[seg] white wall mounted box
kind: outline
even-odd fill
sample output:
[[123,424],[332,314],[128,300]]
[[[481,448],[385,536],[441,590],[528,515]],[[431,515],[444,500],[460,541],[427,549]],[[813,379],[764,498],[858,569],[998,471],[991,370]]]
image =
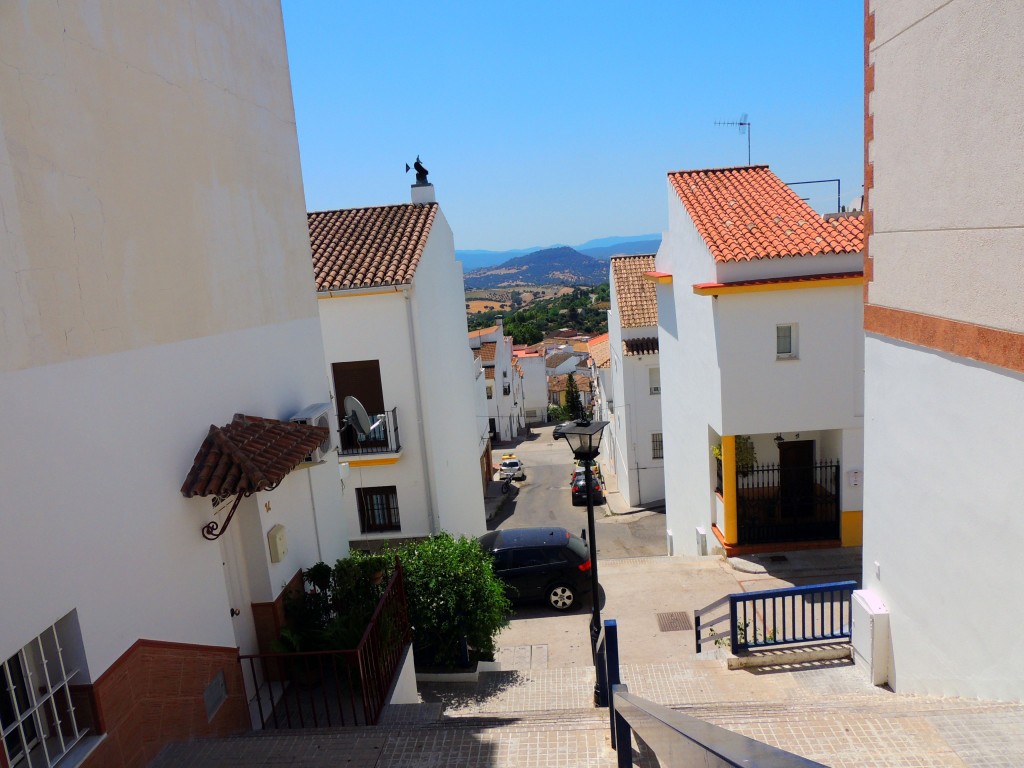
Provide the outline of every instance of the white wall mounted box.
[[287,556],[288,550],[288,546],[285,526],[278,524],[270,529],[267,534],[271,563],[279,563]]
[[866,667],[873,685],[882,685],[888,682],[890,649],[889,616],[888,608],[878,595],[868,590],[857,590],[852,593],[851,610],[852,627],[851,636],[855,663]]

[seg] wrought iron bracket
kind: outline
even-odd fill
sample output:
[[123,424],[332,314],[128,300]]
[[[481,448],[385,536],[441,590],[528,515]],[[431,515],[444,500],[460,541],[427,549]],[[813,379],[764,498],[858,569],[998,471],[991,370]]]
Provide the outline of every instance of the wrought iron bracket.
[[240,492],[237,496],[224,520],[222,527],[215,520],[211,521],[204,525],[201,531],[204,538],[211,541],[217,540],[227,529],[242,498],[248,494]]

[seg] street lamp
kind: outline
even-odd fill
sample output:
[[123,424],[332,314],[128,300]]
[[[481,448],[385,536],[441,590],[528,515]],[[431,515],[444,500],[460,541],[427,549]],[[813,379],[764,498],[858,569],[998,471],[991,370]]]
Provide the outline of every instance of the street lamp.
[[595,534],[595,521],[592,491],[592,465],[599,454],[599,448],[603,430],[609,422],[599,421],[591,422],[583,418],[571,426],[563,428],[562,433],[569,445],[576,459],[583,461],[587,503],[589,545],[591,558],[592,614],[590,629],[592,655],[595,666],[596,676],[594,696],[595,704],[602,706],[605,699],[601,686],[601,676],[598,669],[597,643],[601,628],[601,621],[599,599],[599,586],[597,564],[597,548]]

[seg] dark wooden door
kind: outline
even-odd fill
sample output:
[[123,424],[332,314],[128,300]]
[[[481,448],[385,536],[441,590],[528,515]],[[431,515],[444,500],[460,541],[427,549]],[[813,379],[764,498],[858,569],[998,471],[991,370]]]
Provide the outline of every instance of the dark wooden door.
[[779,491],[782,515],[784,519],[796,516],[806,516],[812,514],[814,503],[814,440],[801,440],[779,443],[780,486]]

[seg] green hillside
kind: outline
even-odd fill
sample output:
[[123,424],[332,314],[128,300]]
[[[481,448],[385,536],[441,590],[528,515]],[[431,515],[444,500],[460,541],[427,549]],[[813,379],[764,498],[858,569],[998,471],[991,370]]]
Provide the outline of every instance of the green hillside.
[[593,288],[575,288],[572,293],[554,298],[538,300],[511,312],[498,310],[475,314],[468,317],[469,330],[476,330],[494,325],[496,316],[503,316],[503,323],[508,334],[512,335],[516,344],[533,344],[541,341],[544,336],[563,328],[571,328],[582,334],[594,336],[607,332],[607,313],[609,297],[609,283],[603,283]]

